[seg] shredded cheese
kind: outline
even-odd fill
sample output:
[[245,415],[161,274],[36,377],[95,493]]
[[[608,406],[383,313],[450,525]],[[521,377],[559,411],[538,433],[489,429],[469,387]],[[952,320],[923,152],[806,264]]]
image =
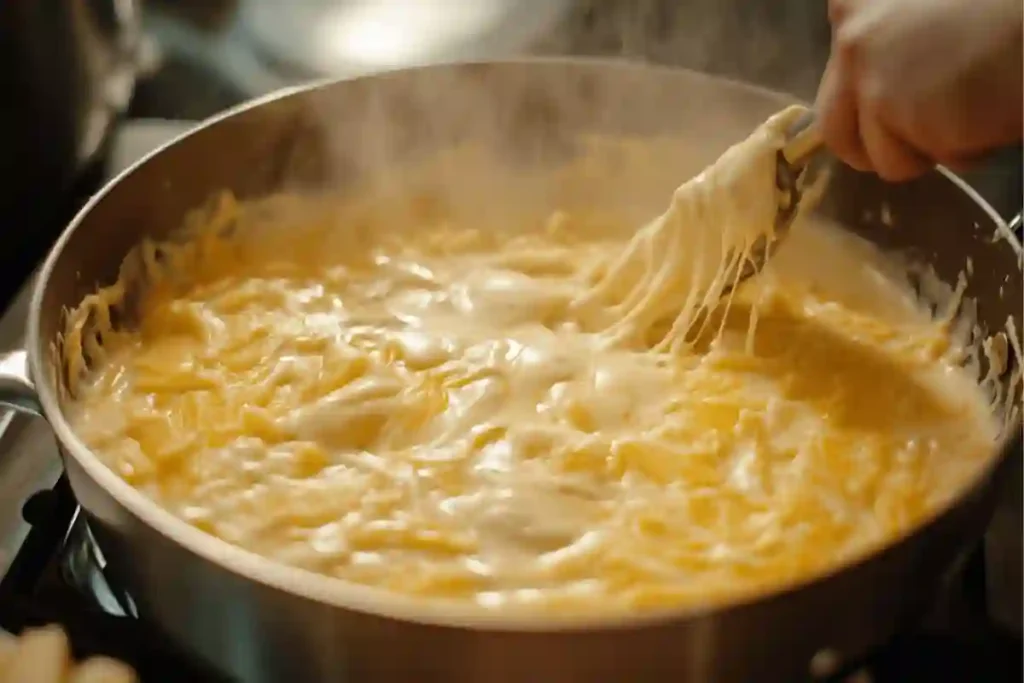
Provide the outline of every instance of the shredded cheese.
[[[604,235],[573,215],[556,215],[543,229],[510,236],[456,225],[377,226],[291,196],[240,205],[228,196],[193,224],[186,245],[144,245],[138,262],[150,281],[138,303],[138,325],[114,330],[108,309],[125,297],[123,284],[99,291],[71,313],[64,343],[73,370],[92,358],[92,370],[73,373],[69,415],[79,436],[125,480],[200,529],[267,557],[327,575],[432,599],[469,600],[491,609],[627,610],[721,602],[808,578],[889,542],[944,505],[991,456],[994,430],[987,406],[973,382],[950,361],[944,326],[927,318],[873,260],[881,257],[832,226],[802,222],[766,273],[733,291],[737,269],[758,239],[771,238],[776,208],[775,155],[790,110],[772,119],[698,178],[678,189],[667,213],[626,241]],[[889,307],[872,307],[856,293],[873,292]],[[86,329],[100,322],[102,344]],[[826,261],[823,273],[801,266]]]

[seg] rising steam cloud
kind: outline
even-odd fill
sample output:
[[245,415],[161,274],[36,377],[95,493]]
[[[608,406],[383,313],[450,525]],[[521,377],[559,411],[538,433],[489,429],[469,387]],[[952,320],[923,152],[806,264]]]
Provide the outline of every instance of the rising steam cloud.
[[616,56],[690,68],[738,79],[790,93],[807,100],[813,96],[828,54],[829,32],[826,0],[590,0],[575,5],[565,30],[545,41],[539,48],[551,54],[577,54]]
[[[401,193],[411,186],[434,197],[441,206],[471,208],[476,215],[498,215],[513,208],[534,207],[538,212],[560,207],[547,169],[575,161],[580,149],[574,133],[583,130],[630,136],[684,135],[688,141],[654,177],[644,164],[633,164],[628,180],[610,172],[594,185],[593,193],[629,194],[614,183],[627,183],[634,197],[646,189],[659,199],[643,210],[657,211],[671,190],[772,113],[765,100],[730,91],[711,98],[708,81],[681,78],[678,92],[662,92],[666,82],[641,73],[609,75],[551,67],[542,71],[459,67],[410,73],[393,73],[352,81],[303,102],[281,148],[290,150],[280,163],[281,183],[288,187],[326,180],[331,187]],[[752,83],[807,99],[812,97],[829,50],[825,0],[592,0],[574,4],[573,14],[529,51],[547,55],[607,56],[683,67]],[[473,158],[437,155],[470,141],[484,153]]]

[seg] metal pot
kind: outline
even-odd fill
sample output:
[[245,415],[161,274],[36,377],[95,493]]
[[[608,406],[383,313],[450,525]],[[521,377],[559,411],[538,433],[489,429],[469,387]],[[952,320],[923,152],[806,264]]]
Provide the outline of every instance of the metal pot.
[[[51,251],[34,291],[27,347],[0,362],[0,396],[6,403],[47,417],[60,444],[69,480],[115,577],[132,595],[141,614],[163,628],[172,639],[216,669],[247,681],[352,680],[613,682],[678,680],[767,683],[823,675],[867,652],[919,615],[962,552],[980,539],[995,502],[996,482],[1021,452],[1020,415],[1010,423],[991,466],[949,507],[910,534],[866,559],[780,592],[716,609],[605,619],[483,618],[280,566],[206,535],[156,505],[109,470],[73,435],[57,399],[67,369],[54,361],[64,310],[116,277],[122,256],[144,236],[161,238],[178,226],[186,212],[225,187],[247,198],[290,187],[345,185],[360,175],[469,138],[501,150],[521,172],[568,158],[582,133],[641,137],[684,135],[683,159],[652,192],[646,183],[587,197],[593,205],[653,201],[643,212],[654,211],[683,173],[697,170],[788,100],[769,92],[691,72],[604,62],[542,60],[425,67],[296,89],[256,101],[224,114],[162,148],[115,179],[83,209]],[[940,277],[953,282],[969,256],[974,266],[965,294],[976,302],[980,324],[994,333],[1013,315],[1021,329],[1021,247],[1000,218],[960,180],[941,169],[915,182],[889,186],[872,177],[840,169],[822,209],[871,241],[933,264]]]

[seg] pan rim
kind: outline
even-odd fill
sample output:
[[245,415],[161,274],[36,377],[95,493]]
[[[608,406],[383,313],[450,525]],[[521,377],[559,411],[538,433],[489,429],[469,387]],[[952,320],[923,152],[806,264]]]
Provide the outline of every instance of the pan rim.
[[[164,538],[201,559],[259,585],[331,607],[432,626],[506,632],[548,633],[636,629],[671,622],[689,621],[754,608],[821,585],[865,565],[881,562],[911,537],[939,524],[958,504],[982,488],[1010,455],[1021,450],[1021,418],[1015,420],[1016,433],[1002,444],[976,476],[946,507],[939,508],[912,528],[882,546],[799,581],[705,605],[651,609],[635,613],[607,612],[563,614],[525,610],[498,611],[475,604],[419,598],[331,577],[276,562],[195,528],[131,486],[105,465],[72,431],[48,382],[35,385],[42,408],[65,457],[71,457],[90,479],[113,498],[130,516]],[[711,81],[782,101],[787,95],[757,86],[677,67],[650,65],[609,58],[526,57],[522,58],[443,63],[382,71],[351,77],[324,79],[276,91],[221,112],[155,149],[112,178],[74,217],[47,255],[32,293],[27,339],[30,377],[47,378],[46,355],[39,353],[41,309],[48,283],[69,239],[98,203],[119,189],[123,179],[148,162],[188,138],[223,121],[272,102],[358,80],[372,79],[400,72],[435,71],[476,65],[506,67],[547,66],[634,70]],[[949,170],[939,166],[936,171],[982,208],[1019,255],[1022,246],[1005,221],[970,185]]]

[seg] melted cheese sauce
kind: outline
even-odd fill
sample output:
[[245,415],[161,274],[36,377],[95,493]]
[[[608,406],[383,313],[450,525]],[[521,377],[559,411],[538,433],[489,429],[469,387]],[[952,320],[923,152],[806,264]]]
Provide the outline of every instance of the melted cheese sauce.
[[[890,542],[945,504],[991,457],[995,427],[977,386],[954,363],[944,323],[929,319],[885,259],[866,244],[828,225],[799,223],[765,272],[722,299],[755,239],[770,237],[775,208],[774,163],[780,120],[774,120],[708,172],[678,190],[669,211],[630,240],[615,239],[574,216],[556,216],[543,228],[511,236],[456,226],[417,225],[397,238],[381,226],[287,225],[288,211],[224,200],[211,220],[214,225],[281,224],[252,240],[208,230],[177,251],[149,246],[143,261],[156,276],[139,301],[140,323],[132,330],[104,330],[101,360],[76,387],[69,413],[76,432],[120,476],[194,526],[269,558],[332,576],[418,596],[469,601],[494,609],[626,610],[720,602],[810,577]],[[115,287],[92,297],[71,318],[66,344],[87,345],[83,324],[124,292]]]

